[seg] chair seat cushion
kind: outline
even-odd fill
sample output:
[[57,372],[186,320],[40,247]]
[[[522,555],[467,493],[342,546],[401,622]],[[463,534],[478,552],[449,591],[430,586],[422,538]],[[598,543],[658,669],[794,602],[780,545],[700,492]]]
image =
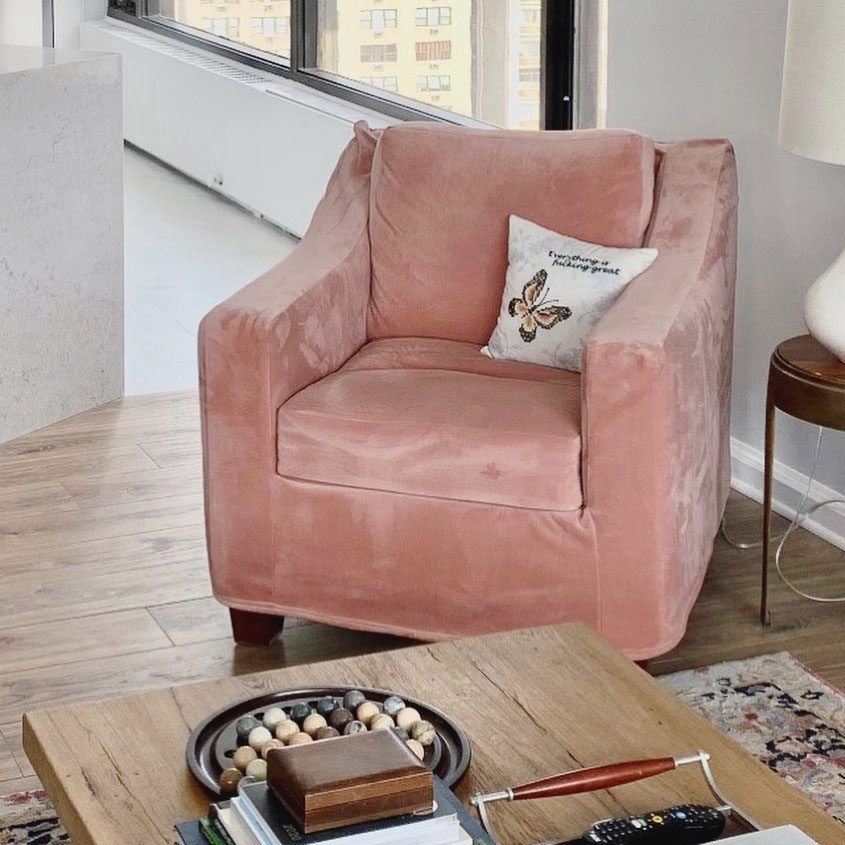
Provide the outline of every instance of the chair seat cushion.
[[278,473],[285,477],[399,493],[537,509],[574,510],[582,505],[580,474],[580,378],[578,374],[520,362],[494,361],[481,356],[476,344],[424,338],[394,338],[369,342],[340,370],[294,395],[278,410]]

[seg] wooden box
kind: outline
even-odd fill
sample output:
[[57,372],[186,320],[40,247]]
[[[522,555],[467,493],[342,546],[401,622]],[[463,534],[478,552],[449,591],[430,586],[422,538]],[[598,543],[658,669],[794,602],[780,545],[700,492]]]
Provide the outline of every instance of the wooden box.
[[305,834],[348,825],[412,813],[431,811],[433,806],[433,774],[391,730],[381,730],[356,735],[333,738],[271,751],[268,755],[268,784]]

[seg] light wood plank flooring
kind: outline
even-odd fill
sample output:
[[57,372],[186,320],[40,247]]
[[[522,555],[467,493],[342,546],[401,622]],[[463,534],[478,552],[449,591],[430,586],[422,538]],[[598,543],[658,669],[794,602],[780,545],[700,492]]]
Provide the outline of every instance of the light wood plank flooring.
[[[0,446],[0,794],[36,785],[20,743],[20,716],[26,709],[396,647],[407,641],[385,636],[347,631],[295,620],[289,622],[282,639],[271,649],[240,648],[231,641],[227,612],[211,598],[204,548],[198,408],[194,391],[127,398]],[[772,591],[773,627],[762,630],[757,621],[759,553],[732,549],[720,537],[702,594],[693,612],[687,637],[677,649],[652,663],[652,671],[663,672],[771,651],[788,650],[832,683],[845,687],[845,606],[808,605],[775,582]],[[790,543],[789,567],[808,588],[830,594],[845,591],[845,554],[804,531]],[[759,531],[760,507],[735,493],[727,511],[732,534],[753,540]]]

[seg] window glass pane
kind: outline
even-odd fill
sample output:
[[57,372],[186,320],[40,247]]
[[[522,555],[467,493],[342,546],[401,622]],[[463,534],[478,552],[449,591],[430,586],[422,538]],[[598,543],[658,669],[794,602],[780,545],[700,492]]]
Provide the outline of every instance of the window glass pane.
[[160,15],[167,19],[208,32],[239,44],[286,58],[290,58],[290,12],[291,0],[160,0]]
[[437,3],[401,3],[389,0],[318,0],[317,68],[424,103],[500,126],[513,128],[538,129],[540,121],[540,59],[542,0],[454,0]]

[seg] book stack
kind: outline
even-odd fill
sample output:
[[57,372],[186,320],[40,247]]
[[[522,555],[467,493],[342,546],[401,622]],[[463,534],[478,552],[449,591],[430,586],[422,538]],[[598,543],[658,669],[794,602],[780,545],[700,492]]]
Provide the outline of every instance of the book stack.
[[178,825],[177,829],[185,845],[430,845],[494,845],[491,840],[441,780],[435,779],[433,811],[426,815],[411,814],[305,834],[264,781],[247,784],[241,788],[238,795],[227,801],[211,805],[207,819]]
[[206,843],[213,845],[391,845],[493,845],[491,840],[446,786],[392,731],[382,730],[268,750],[266,780],[242,779],[237,786],[237,794],[226,802],[212,805],[206,820],[177,828],[187,844]]

